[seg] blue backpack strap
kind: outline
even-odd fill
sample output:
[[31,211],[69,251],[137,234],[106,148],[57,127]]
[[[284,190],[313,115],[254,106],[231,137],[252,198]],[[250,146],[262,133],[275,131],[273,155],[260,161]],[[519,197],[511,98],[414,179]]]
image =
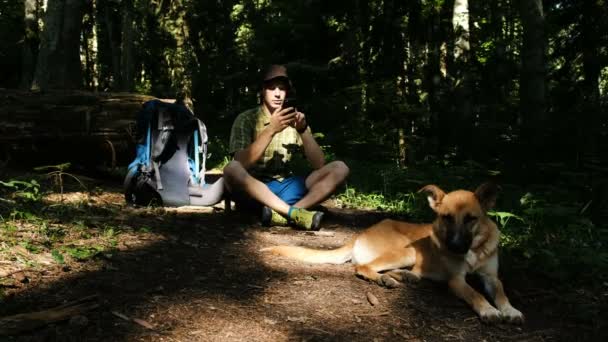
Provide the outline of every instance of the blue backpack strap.
[[[197,120],[198,126],[198,131],[200,135],[201,141],[199,146],[201,151],[196,151],[196,154],[201,153],[201,160],[202,166],[199,170],[198,178],[200,179],[200,184],[205,184],[206,161],[207,157],[207,149],[208,137],[207,130],[205,124],[201,120]],[[198,146],[197,149],[198,150]]]

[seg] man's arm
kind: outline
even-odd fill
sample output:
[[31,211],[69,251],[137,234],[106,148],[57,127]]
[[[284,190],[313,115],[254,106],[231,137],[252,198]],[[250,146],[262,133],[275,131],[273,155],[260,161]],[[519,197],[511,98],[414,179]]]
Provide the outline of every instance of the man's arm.
[[304,113],[298,112],[295,118],[295,123],[294,127],[300,134],[303,144],[304,153],[308,161],[310,162],[314,170],[319,169],[325,165],[325,158],[324,154],[322,150],[314,138],[308,125]]
[[304,153],[308,161],[310,162],[314,170],[319,169],[325,165],[325,157],[323,152],[311,133],[310,129],[306,129],[303,133],[300,134],[303,144]]

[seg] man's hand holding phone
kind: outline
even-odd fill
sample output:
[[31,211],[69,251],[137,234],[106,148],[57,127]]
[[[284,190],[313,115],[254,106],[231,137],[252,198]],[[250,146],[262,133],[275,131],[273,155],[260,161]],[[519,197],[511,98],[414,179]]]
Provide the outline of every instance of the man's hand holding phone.
[[308,126],[305,115],[304,113],[296,111],[296,116],[295,118],[293,127],[297,130],[297,132],[301,134],[305,132]]
[[296,98],[294,97],[289,97],[284,100],[282,107],[291,111],[292,109],[296,114],[294,120],[291,125],[301,134],[306,130],[307,126],[306,118],[304,113],[297,111]]
[[270,127],[274,134],[278,133],[282,131],[287,127],[293,125],[296,119],[296,115],[297,113],[293,107],[285,107],[281,109],[274,112],[271,116],[270,123]]

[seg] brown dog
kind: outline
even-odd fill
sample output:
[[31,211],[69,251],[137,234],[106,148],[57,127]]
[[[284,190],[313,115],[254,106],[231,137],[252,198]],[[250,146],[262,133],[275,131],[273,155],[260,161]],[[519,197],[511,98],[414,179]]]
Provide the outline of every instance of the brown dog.
[[[498,188],[493,184],[487,183],[478,187],[475,192],[458,190],[447,194],[435,185],[427,185],[419,191],[427,193],[430,206],[438,216],[432,224],[415,224],[386,219],[376,224],[357,235],[342,247],[332,250],[317,250],[294,246],[278,246],[261,249],[271,253],[310,263],[326,263],[341,264],[350,260],[354,264],[357,275],[387,287],[399,287],[402,281],[418,281],[422,277],[440,281],[446,281],[453,292],[468,303],[483,321],[492,322],[503,320],[514,323],[521,323],[525,320],[521,312],[511,306],[498,277],[498,245],[500,233],[496,225],[485,213],[494,206]],[[492,297],[496,308],[466,282],[465,277],[467,273],[477,273],[481,278],[485,288]]]

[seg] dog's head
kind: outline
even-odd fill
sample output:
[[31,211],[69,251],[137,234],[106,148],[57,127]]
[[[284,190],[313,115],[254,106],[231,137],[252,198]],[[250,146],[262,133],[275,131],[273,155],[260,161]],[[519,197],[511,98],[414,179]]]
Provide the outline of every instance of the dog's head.
[[437,217],[433,224],[433,231],[439,243],[452,253],[465,255],[470,248],[473,239],[479,232],[481,219],[484,219],[487,211],[494,206],[498,189],[496,185],[492,183],[484,183],[473,192],[462,190],[457,190],[447,194],[435,185],[428,185],[424,187],[419,191],[427,194],[427,198],[430,206],[436,213]]

